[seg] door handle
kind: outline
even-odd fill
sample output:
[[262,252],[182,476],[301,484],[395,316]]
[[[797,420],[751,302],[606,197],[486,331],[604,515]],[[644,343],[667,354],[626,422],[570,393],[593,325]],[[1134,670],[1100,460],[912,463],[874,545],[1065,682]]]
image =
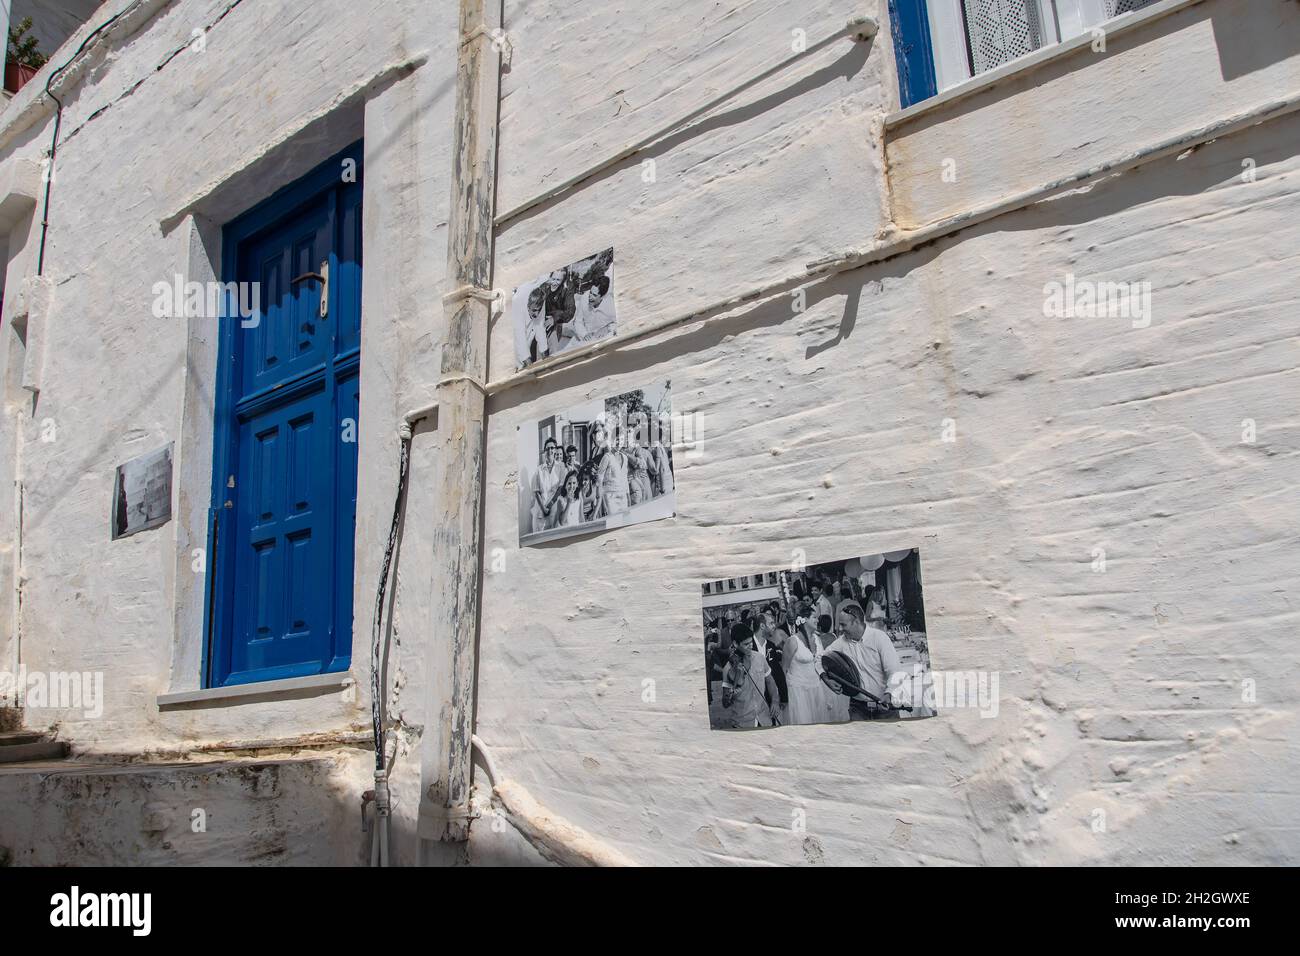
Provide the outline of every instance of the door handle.
[[326,260],[321,263],[319,272],[306,272],[295,277],[290,280],[290,286],[309,279],[314,279],[321,283],[321,293],[319,309],[320,318],[326,318],[328,314],[329,272],[329,264]]

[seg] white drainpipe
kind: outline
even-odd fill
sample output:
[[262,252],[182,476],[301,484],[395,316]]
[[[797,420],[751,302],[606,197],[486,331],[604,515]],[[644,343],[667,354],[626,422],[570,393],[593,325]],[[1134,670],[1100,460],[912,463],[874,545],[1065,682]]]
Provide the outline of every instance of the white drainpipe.
[[421,747],[421,794],[418,818],[421,838],[459,842],[468,838],[471,761],[480,590],[481,546],[480,532],[485,432],[485,392],[488,326],[492,305],[491,283],[501,45],[493,39],[501,24],[501,0],[460,0],[456,95],[446,277],[450,291],[442,300],[444,327],[440,376],[436,389],[438,417],[434,471],[434,575],[431,605],[435,610],[424,673],[431,675]]
[[[21,606],[24,581],[23,574],[23,504],[24,489],[22,465],[23,439],[22,414],[18,413],[14,419],[14,433],[15,451],[14,455],[13,514],[14,524],[12,558],[12,600],[11,617],[12,671],[16,683],[20,678],[22,629]],[[17,708],[21,692],[15,682],[14,703]]]

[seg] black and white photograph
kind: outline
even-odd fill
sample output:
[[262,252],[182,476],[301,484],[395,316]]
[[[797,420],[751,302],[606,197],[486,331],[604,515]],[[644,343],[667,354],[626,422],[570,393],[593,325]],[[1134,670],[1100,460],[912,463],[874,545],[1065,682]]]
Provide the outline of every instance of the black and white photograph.
[[518,429],[517,445],[519,472],[518,496],[520,545],[524,546],[674,516],[676,502],[673,463],[670,383],[665,382],[574,406]]
[[113,498],[111,535],[114,540],[164,524],[171,516],[172,448],[170,444],[158,450],[131,460],[116,467]]
[[541,360],[613,336],[616,329],[616,316],[614,286],[614,251],[612,247],[514,288],[511,300],[511,313],[518,367],[523,368]]
[[701,585],[707,698],[711,729],[748,729],[783,725],[905,720],[936,715],[925,690],[931,681],[930,655],[925,625],[919,550],[912,548],[707,582]]

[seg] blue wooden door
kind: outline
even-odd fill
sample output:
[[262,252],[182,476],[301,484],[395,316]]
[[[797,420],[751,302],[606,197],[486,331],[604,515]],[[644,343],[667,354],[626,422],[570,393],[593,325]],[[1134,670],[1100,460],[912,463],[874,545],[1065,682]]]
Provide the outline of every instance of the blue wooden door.
[[227,281],[256,282],[260,309],[254,319],[223,319],[214,470],[213,579],[206,681],[211,687],[345,670],[350,663],[359,398],[361,251],[361,180],[339,182],[342,155],[226,228]]

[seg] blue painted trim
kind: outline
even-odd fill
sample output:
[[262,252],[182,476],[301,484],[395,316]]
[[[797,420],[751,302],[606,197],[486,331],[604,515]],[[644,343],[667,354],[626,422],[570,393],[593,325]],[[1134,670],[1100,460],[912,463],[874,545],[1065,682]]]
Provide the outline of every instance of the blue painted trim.
[[[225,491],[234,456],[237,418],[233,404],[241,376],[236,338],[239,327],[238,311],[226,300],[219,321],[217,373],[215,378],[213,463],[210,513],[216,517],[209,521],[209,571],[206,582],[201,683],[204,688],[213,687],[217,653],[229,650],[229,632],[233,608],[234,550],[229,544],[233,530],[233,510],[225,507]],[[275,224],[340,185],[343,160],[354,159],[358,183],[362,179],[363,141],[357,141],[328,159],[297,180],[232,220],[223,228],[221,273],[223,283],[237,280],[240,246]],[[259,675],[229,675],[224,683],[277,679],[288,675],[266,672]],[[345,670],[350,664],[350,655],[333,659],[324,671]],[[331,269],[338,268],[331,253]]]
[[889,0],[888,5],[892,37],[897,65],[901,106],[905,108],[936,95],[938,91],[926,0]]
[[289,380],[266,387],[238,400],[234,410],[237,419],[246,419],[275,405],[324,388],[326,384],[327,363],[318,363],[317,365],[305,370]]
[[215,561],[217,545],[216,537],[218,512],[211,507],[207,510],[206,523],[205,581],[201,660],[200,687],[210,687],[213,650],[214,600],[215,590],[213,584],[215,576]]

